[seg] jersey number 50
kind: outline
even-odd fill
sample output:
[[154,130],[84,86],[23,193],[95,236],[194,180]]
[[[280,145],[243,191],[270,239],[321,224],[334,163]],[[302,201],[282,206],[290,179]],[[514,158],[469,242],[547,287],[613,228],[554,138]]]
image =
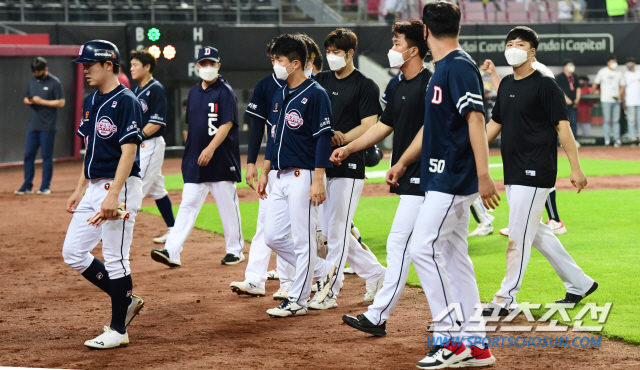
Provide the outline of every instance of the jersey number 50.
[[444,169],[445,165],[445,160],[439,160],[434,158],[430,158],[429,165],[430,165],[429,170],[430,172],[435,173],[442,173]]
[[209,136],[213,136],[217,133],[218,129],[213,123],[218,121],[218,114],[214,111],[216,111],[216,104],[212,103],[207,104],[209,105],[211,111],[208,115],[208,134]]

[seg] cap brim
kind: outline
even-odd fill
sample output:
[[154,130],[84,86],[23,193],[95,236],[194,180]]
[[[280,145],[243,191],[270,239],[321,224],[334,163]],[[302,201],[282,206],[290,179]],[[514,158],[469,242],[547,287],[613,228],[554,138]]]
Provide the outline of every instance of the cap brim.
[[80,57],[70,61],[73,63],[90,63],[95,62],[98,60],[91,59],[84,57]]
[[198,60],[198,63],[203,60],[211,60],[215,62],[219,62],[219,59],[218,59],[211,57],[204,57],[206,58],[202,58]]

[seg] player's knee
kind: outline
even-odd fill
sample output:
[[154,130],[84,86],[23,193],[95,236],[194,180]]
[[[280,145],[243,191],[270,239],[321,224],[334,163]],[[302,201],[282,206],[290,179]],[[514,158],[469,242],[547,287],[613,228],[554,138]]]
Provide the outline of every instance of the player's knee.
[[81,273],[90,265],[92,259],[88,260],[87,256],[80,253],[70,248],[63,247],[62,254],[63,259],[65,263],[73,269]]
[[275,230],[271,229],[265,229],[264,233],[264,237],[265,243],[266,244],[271,247],[271,246],[280,244],[285,238],[284,238],[278,234]]

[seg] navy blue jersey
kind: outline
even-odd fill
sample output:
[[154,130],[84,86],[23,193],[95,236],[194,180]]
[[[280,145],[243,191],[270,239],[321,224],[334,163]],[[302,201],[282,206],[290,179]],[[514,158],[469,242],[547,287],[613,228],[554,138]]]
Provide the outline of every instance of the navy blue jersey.
[[387,86],[380,100],[384,105],[388,104],[389,94],[394,87],[401,81],[405,78],[402,72],[400,72],[397,76],[393,78],[389,81]]
[[141,104],[143,117],[141,128],[142,130],[149,123],[161,125],[161,128],[155,133],[148,138],[152,138],[162,136],[166,127],[167,103],[166,94],[162,85],[159,81],[152,79],[142,89],[138,84],[133,91]]
[[[219,76],[215,82],[204,90],[200,80],[190,91],[188,97],[186,120],[188,127],[188,132],[182,164],[183,179],[185,183],[196,183],[226,181],[240,182],[241,178],[241,172],[239,148],[238,117],[237,98],[232,88]],[[227,136],[215,151],[207,166],[198,166],[197,160],[204,149],[210,144],[218,130],[218,128],[228,122],[232,122],[233,126]]]
[[267,123],[271,140],[267,140],[267,150],[265,158],[271,161],[271,169],[279,170],[289,168],[309,169],[320,168],[329,168],[333,166],[329,160],[331,153],[331,138],[333,134],[333,126],[331,112],[331,104],[327,92],[314,80],[308,79],[295,89],[289,89],[287,85],[277,91],[273,97],[271,110]]
[[475,110],[484,113],[483,84],[479,70],[469,55],[461,50],[456,50],[435,63],[435,72],[432,77],[426,92],[423,142],[421,162],[421,191],[436,191],[456,195],[469,195],[478,192],[478,182],[474,154],[470,143],[468,123],[464,117],[468,112]]
[[254,89],[253,94],[247,107],[246,112],[251,118],[247,162],[255,164],[258,156],[264,135],[264,131],[267,118],[270,112],[271,105],[271,101],[276,91],[283,86],[286,82],[277,79],[273,73],[258,82]]
[[119,161],[122,154],[121,145],[131,142],[138,146],[136,157],[129,176],[135,176],[140,177],[139,154],[139,145],[142,141],[140,134],[140,124],[142,120],[142,113],[141,108],[134,94],[121,84],[112,91],[103,95],[96,92],[90,95],[85,99],[83,109],[83,117],[77,135],[83,138],[86,150],[84,165],[84,174],[87,179],[114,178]]

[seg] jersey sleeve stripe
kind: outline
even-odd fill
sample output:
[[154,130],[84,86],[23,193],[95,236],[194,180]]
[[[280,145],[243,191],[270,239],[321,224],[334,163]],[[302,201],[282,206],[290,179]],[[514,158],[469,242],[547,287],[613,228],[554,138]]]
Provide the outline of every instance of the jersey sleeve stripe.
[[333,131],[331,128],[331,126],[325,126],[325,127],[321,129],[317,132],[313,134],[313,138],[314,137],[327,130],[327,129],[331,129]]
[[151,119],[147,121],[149,122],[147,123],[152,123],[161,125],[166,126],[166,123],[164,121],[152,120]]
[[478,95],[479,94],[474,94],[470,92],[467,92],[465,95],[460,98],[456,105],[459,111],[461,109],[460,105],[463,103],[463,100],[471,98],[476,98],[482,101],[482,96]]
[[483,106],[483,103],[470,99],[469,99],[459,107],[458,110],[460,113],[461,115],[464,108],[471,103],[473,105],[477,105],[481,107]]
[[248,114],[255,116],[264,120],[266,120],[266,118],[254,112],[247,109],[245,112]]
[[270,126],[274,125],[271,123],[270,123],[267,119],[266,122],[266,124]]
[[80,136],[85,137],[85,135],[79,130],[78,129],[77,134]]
[[387,104],[387,102],[385,98],[383,97],[379,99],[381,100],[380,101],[385,104]]
[[[134,134],[138,134],[138,132],[136,131],[132,131],[132,132],[126,135],[121,138],[120,137],[119,143],[122,143],[124,140],[125,139],[130,136]],[[142,141],[140,135],[138,135],[140,140]]]

